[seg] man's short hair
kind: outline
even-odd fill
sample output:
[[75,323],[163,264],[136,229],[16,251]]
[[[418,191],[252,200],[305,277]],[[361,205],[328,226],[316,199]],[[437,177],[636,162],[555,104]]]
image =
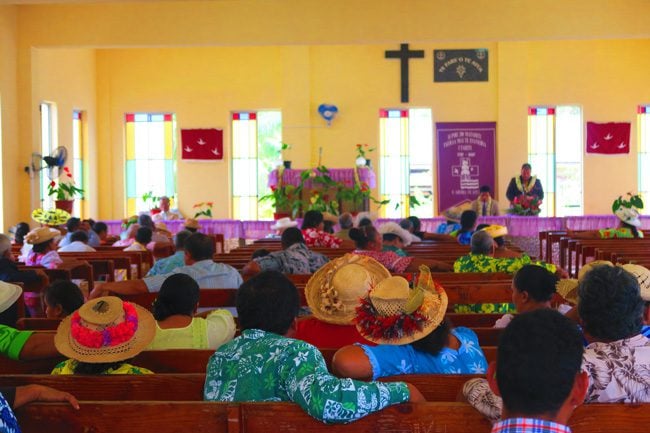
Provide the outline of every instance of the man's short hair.
[[194,261],[208,260],[213,258],[215,251],[215,247],[213,239],[204,234],[196,232],[190,235],[185,242],[185,250]]
[[183,250],[185,247],[185,243],[192,234],[193,233],[187,230],[180,230],[174,237],[174,241],[176,250]]
[[264,271],[244,282],[238,290],[236,303],[239,323],[241,330],[252,329],[257,329],[282,335],[286,333],[297,316],[300,304],[298,292],[293,283],[284,275],[276,271]]
[[71,233],[77,230],[78,230],[79,227],[81,223],[80,219],[76,217],[72,217],[67,220],[66,224],[66,228],[69,233]]
[[487,232],[483,231],[476,231],[471,238],[471,253],[476,254],[484,254],[486,255],[491,253],[493,245],[493,239]]
[[640,291],[637,279],[630,273],[620,267],[604,266],[596,266],[585,275],[580,283],[578,290],[578,312],[586,331],[594,338],[605,341],[614,341],[634,336],[640,333],[643,322],[643,313],[644,303],[640,295]]
[[77,230],[71,234],[70,239],[71,242],[79,241],[80,242],[87,243],[89,238],[88,234],[83,230]]
[[99,221],[101,222],[97,222],[92,225],[92,228],[95,233],[99,234],[102,232],[106,232],[108,231],[108,227],[106,223]]
[[473,228],[476,223],[478,216],[477,212],[470,210],[466,210],[462,212],[460,222],[462,229],[469,230]]
[[351,214],[347,212],[343,213],[339,216],[339,224],[341,229],[347,229],[352,228],[354,224],[354,220]]
[[521,169],[527,169],[532,170],[532,168],[531,164],[527,163],[523,163],[525,164],[522,164]]
[[541,309],[517,315],[505,329],[500,337],[497,356],[496,378],[504,406],[509,412],[530,416],[545,414],[555,416],[570,394],[576,377],[580,370],[584,348],[581,334],[578,328],[570,319],[551,309]]
[[486,185],[484,185],[480,187],[479,192],[482,193],[490,193],[491,191],[491,190],[490,186]]
[[152,230],[148,227],[140,227],[137,231],[135,236],[135,240],[139,243],[143,245],[146,245],[151,242],[152,238]]
[[301,230],[295,227],[289,227],[282,232],[281,238],[281,242],[283,249],[285,249],[295,244],[300,243],[305,243]]
[[545,302],[550,301],[556,291],[556,285],[558,280],[557,276],[541,266],[535,265],[525,265],[517,271],[513,278],[513,285],[519,292],[527,292],[530,297],[537,302]]

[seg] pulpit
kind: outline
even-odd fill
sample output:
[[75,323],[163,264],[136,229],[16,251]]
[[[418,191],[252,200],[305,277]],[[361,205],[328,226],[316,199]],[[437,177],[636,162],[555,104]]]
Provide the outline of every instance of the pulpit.
[[[312,169],[275,169],[269,175],[268,186],[274,189],[289,185],[300,188],[300,196],[291,198],[292,202],[287,209],[275,209],[278,214],[290,213],[292,209],[297,209],[296,216],[300,216],[310,208],[318,208],[325,205],[328,209],[337,209],[339,214],[343,212],[356,213],[369,210],[369,198],[370,192],[376,185],[376,175],[369,167],[329,169],[321,167]],[[300,200],[299,207],[294,200]]]

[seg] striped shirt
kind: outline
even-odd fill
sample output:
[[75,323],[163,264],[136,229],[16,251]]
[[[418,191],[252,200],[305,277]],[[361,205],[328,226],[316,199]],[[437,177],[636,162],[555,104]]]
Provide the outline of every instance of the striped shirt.
[[200,288],[239,288],[243,281],[239,272],[234,268],[228,265],[213,262],[210,258],[195,263],[191,265],[181,267],[169,273],[144,278],[143,280],[147,287],[149,292],[158,292],[164,281],[171,275],[178,273],[182,273],[190,276],[197,282]]
[[526,418],[511,418],[495,423],[492,428],[491,433],[571,433],[571,429],[567,426],[557,423],[540,419]]

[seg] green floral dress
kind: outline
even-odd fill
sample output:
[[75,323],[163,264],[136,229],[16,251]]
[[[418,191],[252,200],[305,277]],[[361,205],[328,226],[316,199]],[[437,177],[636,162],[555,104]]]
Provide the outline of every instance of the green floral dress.
[[[454,262],[454,272],[482,272],[486,273],[495,272],[502,272],[512,274],[525,265],[531,264],[541,266],[550,272],[555,273],[557,269],[555,265],[539,261],[534,261],[527,255],[517,258],[495,258],[487,255],[477,254],[470,254],[461,257]],[[513,303],[487,303],[485,304],[458,304],[454,305],[454,312],[459,313],[511,313],[516,311]]]
[[389,383],[367,382],[336,378],[328,372],[323,357],[315,347],[305,342],[256,329],[242,331],[241,336],[221,346],[209,360],[203,398],[209,401],[291,401],[297,403],[311,416],[324,422],[337,423],[350,422],[390,405],[407,401],[410,394],[405,383],[399,382]]
[[[602,229],[598,231],[600,238],[606,239],[615,238],[634,238],[634,235],[630,229],[626,227],[622,227],[620,228],[614,228]],[[640,229],[638,232],[639,238],[643,238],[643,233]]]
[[[119,367],[114,369],[112,368],[100,373],[103,375],[126,374],[142,375],[143,374],[153,374],[153,372],[145,368],[137,367],[127,363],[122,363]],[[71,358],[56,365],[50,374],[55,375],[68,375],[75,374],[76,365],[79,363]]]

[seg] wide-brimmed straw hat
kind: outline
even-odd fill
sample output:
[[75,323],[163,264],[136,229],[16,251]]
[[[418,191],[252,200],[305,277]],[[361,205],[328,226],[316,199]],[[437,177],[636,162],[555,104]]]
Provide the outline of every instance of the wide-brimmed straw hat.
[[467,210],[471,210],[471,202],[464,202],[459,205],[451,207],[443,211],[442,214],[448,221],[452,221],[460,223],[462,213]]
[[163,222],[156,222],[154,226],[155,226],[156,231],[163,232],[164,234],[171,235],[171,233],[168,228],[166,224]]
[[55,209],[45,210],[40,208],[36,209],[32,212],[32,219],[35,221],[45,225],[57,226],[65,223],[72,217],[69,213],[65,211],[60,209]]
[[4,312],[16,302],[22,293],[22,289],[20,286],[1,281],[0,282],[0,313]]
[[382,265],[371,257],[351,254],[347,254],[329,262],[315,272],[308,282],[305,288],[305,296],[313,316],[324,322],[341,325],[347,325],[352,324],[356,314],[356,308],[359,304],[360,299],[365,296],[372,287],[390,276],[390,272]]
[[51,240],[60,235],[60,231],[51,228],[45,227],[40,227],[32,230],[26,235],[24,239],[26,243],[33,245],[40,244]]
[[201,227],[198,221],[199,220],[197,220],[193,218],[187,218],[185,221],[184,226],[187,228],[194,229],[198,230]]
[[618,265],[635,276],[638,282],[640,289],[640,293],[643,300],[650,303],[650,270],[643,266],[635,264],[624,264],[622,265]]
[[484,231],[488,233],[493,239],[496,238],[504,236],[508,234],[508,230],[506,226],[496,225],[490,225],[488,226],[483,228],[482,231]]
[[61,354],[77,361],[91,363],[103,363],[123,361],[133,357],[146,348],[154,337],[156,328],[154,319],[150,312],[138,305],[123,301],[119,298],[111,296],[97,298],[87,302],[71,315],[67,317],[60,323],[55,336],[55,346]]
[[356,326],[361,335],[368,340],[380,344],[402,345],[411,343],[425,337],[436,329],[444,319],[448,303],[448,298],[443,288],[432,280],[429,268],[422,266],[420,270],[420,276],[417,286],[412,290],[404,277],[394,276],[381,281],[369,292],[368,296],[362,299],[360,305],[357,309]]
[[394,222],[387,222],[380,226],[378,230],[380,234],[392,234],[397,235],[401,239],[405,246],[411,245],[412,239],[412,235],[408,231],[404,229],[398,224]]
[[285,217],[278,219],[274,224],[270,226],[270,229],[275,230],[282,230],[293,227],[297,227],[298,223],[296,221],[292,221],[289,217]]
[[599,260],[595,260],[581,267],[578,274],[578,279],[560,279],[556,285],[557,293],[572,304],[577,305],[578,301],[578,287],[580,282],[588,272],[599,266],[614,266],[611,261]]

